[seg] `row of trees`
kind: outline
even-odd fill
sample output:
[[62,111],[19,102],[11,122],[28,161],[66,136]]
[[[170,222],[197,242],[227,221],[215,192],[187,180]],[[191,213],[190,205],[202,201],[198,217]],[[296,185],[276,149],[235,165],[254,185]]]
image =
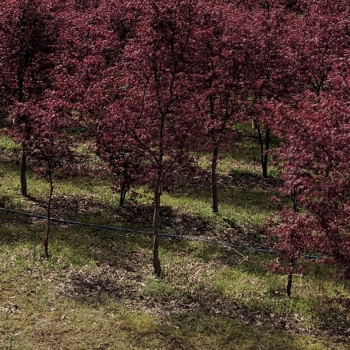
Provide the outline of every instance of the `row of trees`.
[[[11,136],[22,145],[21,192],[27,196],[25,169],[28,155],[51,184],[47,213],[49,218],[53,189],[53,173],[63,169],[72,162],[76,145],[84,137],[93,137],[97,154],[109,165],[120,191],[120,204],[124,202],[127,191],[133,186],[147,183],[154,193],[154,238],[153,263],[156,275],[162,274],[158,253],[159,239],[159,217],[162,193],[179,175],[193,171],[195,154],[203,151],[212,153],[211,174],[214,212],[218,212],[217,177],[216,172],[220,151],[234,145],[237,136],[234,125],[251,120],[258,134],[263,177],[267,177],[271,134],[276,133],[283,141],[280,153],[286,190],[294,198],[294,211],[285,210],[278,228],[272,232],[282,239],[279,248],[287,254],[293,263],[302,252],[311,249],[320,252],[342,266],[349,266],[350,247],[348,214],[349,182],[348,121],[349,95],[348,86],[349,15],[350,5],[344,0],[333,2],[325,0],[154,0],[150,1],[91,0],[5,0],[0,5],[0,114],[13,120]],[[50,227],[49,223],[44,243],[46,254]]]

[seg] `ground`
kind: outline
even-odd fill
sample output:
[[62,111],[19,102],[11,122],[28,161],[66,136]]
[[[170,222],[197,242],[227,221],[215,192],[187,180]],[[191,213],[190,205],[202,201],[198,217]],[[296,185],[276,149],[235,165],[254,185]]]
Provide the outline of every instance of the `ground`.
[[[266,269],[267,263],[277,258],[274,254],[257,252],[247,249],[232,249],[206,243],[163,239],[160,253],[164,274],[163,278],[155,278],[152,273],[151,255],[152,241],[150,237],[59,223],[54,223],[50,243],[51,259],[44,259],[40,240],[45,230],[45,221],[0,210],[0,349],[40,350],[45,349],[239,349],[350,349],[350,282],[342,279],[341,272],[313,261],[307,262],[307,270],[301,275],[294,276],[292,300],[285,295],[286,276],[273,274]],[[180,184],[163,195],[162,231],[190,235],[248,246],[268,248],[272,243],[266,234],[267,219],[278,209],[269,199],[281,184],[276,176],[266,181],[260,179],[253,138],[242,140],[243,150],[225,153],[220,164],[220,215],[211,214],[208,176],[203,175],[185,186]],[[125,208],[120,209],[109,178],[95,179],[78,177],[73,179],[56,179],[53,216],[100,224],[146,230],[150,229],[152,216],[151,197],[146,188],[139,188],[134,200],[129,199]],[[0,138],[1,163],[0,172],[0,206],[44,214],[48,190],[48,185],[29,170],[29,198],[23,198],[19,193],[18,160],[19,148],[3,133]],[[204,154],[201,160],[203,169],[207,169],[208,159]]]

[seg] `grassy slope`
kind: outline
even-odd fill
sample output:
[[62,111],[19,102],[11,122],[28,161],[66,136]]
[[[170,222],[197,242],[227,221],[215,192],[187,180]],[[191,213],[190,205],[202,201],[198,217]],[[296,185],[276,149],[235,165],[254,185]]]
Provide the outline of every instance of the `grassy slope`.
[[[349,349],[346,339],[350,313],[338,300],[348,301],[350,297],[350,283],[340,280],[327,267],[319,268],[310,263],[309,273],[295,278],[294,298],[290,301],[284,294],[285,276],[272,275],[263,267],[273,256],[227,250],[198,243],[164,241],[161,248],[161,258],[166,275],[162,280],[153,279],[150,258],[151,240],[146,237],[127,236],[88,228],[55,225],[50,244],[52,257],[49,262],[43,259],[40,238],[44,228],[40,221],[0,212],[0,349],[226,349]],[[233,154],[226,156],[221,168],[222,181],[231,181],[231,186],[221,186],[221,214],[217,217],[210,213],[210,193],[202,186],[183,188],[164,195],[163,227],[178,232],[219,236],[237,233],[243,242],[258,240],[256,229],[275,208],[267,202],[271,188],[257,178],[257,165]],[[55,195],[55,213],[60,216],[75,217],[86,221],[126,225],[130,227],[150,226],[150,197],[143,191],[138,204],[121,211],[115,209],[115,200],[107,182],[88,179],[58,180]],[[36,201],[20,198],[18,183],[18,167],[11,162],[2,162],[0,172],[1,178],[0,198],[4,205],[43,212],[48,185],[30,173],[29,188]],[[0,143],[3,159],[12,158],[18,148],[1,135]],[[230,180],[229,173],[236,175]]]

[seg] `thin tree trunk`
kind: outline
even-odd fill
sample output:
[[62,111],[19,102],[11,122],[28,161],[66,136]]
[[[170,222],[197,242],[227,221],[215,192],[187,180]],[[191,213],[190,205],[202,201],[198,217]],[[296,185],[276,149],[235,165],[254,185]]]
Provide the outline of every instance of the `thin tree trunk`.
[[50,187],[49,193],[49,197],[47,209],[47,222],[46,233],[43,239],[43,244],[44,248],[45,256],[47,259],[51,256],[50,255],[48,251],[49,236],[51,227],[51,219],[50,221],[51,213],[51,207],[53,191],[53,183],[52,174],[50,170],[48,175],[49,179],[49,183]]
[[[296,259],[292,258],[290,258],[289,261],[290,271],[288,275],[287,285],[286,290],[288,297],[291,298],[291,293],[293,281],[293,276],[294,268],[296,264]],[[298,204],[297,191],[295,187],[293,187],[293,189],[291,191],[291,197],[293,204],[293,208],[294,212],[298,212]],[[293,235],[292,233],[292,238],[294,238]]]
[[22,152],[20,168],[20,177],[21,189],[21,193],[23,196],[27,196],[27,179],[26,175],[27,163],[27,156],[26,151],[24,146],[22,146]]
[[267,178],[268,176],[268,153],[270,141],[270,132],[269,128],[266,128],[265,133],[265,150],[263,151],[262,158],[262,166],[263,178]]
[[154,234],[153,249],[153,262],[154,272],[156,276],[160,277],[162,273],[161,265],[159,257],[159,238],[160,240],[159,232],[159,228],[160,206],[160,202],[161,194],[158,188],[157,188],[154,193],[155,197],[154,214],[153,219],[153,230]]
[[263,160],[262,163],[262,175],[265,180],[268,176],[268,167],[267,160]]
[[288,297],[291,298],[291,293],[293,281],[293,272],[295,264],[295,263],[294,259],[290,259],[290,271],[288,275],[287,287],[286,289]]
[[295,187],[293,187],[290,194],[293,205],[293,208],[294,212],[298,212],[299,211],[298,208],[298,196],[297,191]]
[[258,132],[259,141],[260,145],[260,157],[262,170],[262,174],[263,178],[267,178],[268,176],[268,152],[270,144],[270,132],[269,128],[266,128],[265,132],[265,136],[264,138],[261,128],[260,130],[260,125],[257,123],[255,123],[255,126]]
[[126,191],[126,187],[123,183],[121,186],[120,192],[119,205],[121,207],[123,207],[125,201],[127,190]]
[[218,147],[215,147],[213,151],[212,158],[211,171],[212,169],[212,208],[214,213],[218,213],[219,209],[218,206],[218,199],[217,180],[217,174],[216,174],[218,158],[218,154],[219,150]]
[[[21,193],[23,196],[27,196],[27,180],[26,176],[27,162],[27,156],[25,147],[22,143],[22,152],[20,168],[20,177],[21,189]],[[20,66],[20,68],[17,73],[18,93],[18,102],[22,103],[24,100],[24,73],[22,68]]]
[[291,298],[292,280],[293,282],[293,274],[291,271],[288,275],[287,289],[286,287],[286,289],[288,297]]

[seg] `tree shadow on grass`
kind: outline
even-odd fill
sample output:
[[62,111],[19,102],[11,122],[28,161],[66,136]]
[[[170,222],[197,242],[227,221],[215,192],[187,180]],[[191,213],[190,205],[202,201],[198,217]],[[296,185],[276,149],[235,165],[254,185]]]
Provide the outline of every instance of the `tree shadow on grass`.
[[[265,192],[253,187],[249,188],[223,187],[218,187],[219,209],[220,211],[220,205],[231,205],[233,211],[236,207],[247,211],[259,213],[271,213],[277,210],[277,206],[270,201],[271,196],[276,195],[273,192],[269,193]],[[173,193],[172,196],[176,198],[186,197],[189,198],[191,202],[199,207],[204,206],[210,207],[212,199],[212,191],[208,188],[196,189],[192,188],[184,188],[181,192]]]
[[[153,206],[144,204],[130,204],[124,207],[118,208],[111,206],[105,206],[104,210],[100,210],[96,211],[95,208],[99,207],[99,202],[91,203],[90,211],[88,207],[77,209],[74,208],[80,204],[72,205],[68,204],[64,198],[61,200],[55,198],[55,208],[59,207],[63,210],[58,210],[59,216],[72,220],[100,225],[122,227],[144,231],[152,234]],[[163,232],[180,234],[181,235],[206,235],[215,231],[215,224],[208,220],[203,218],[198,215],[182,213],[168,206],[162,206],[160,214],[160,230]]]
[[[46,268],[55,267],[54,271],[60,271],[62,262],[70,268],[64,268],[64,276],[49,277],[53,278],[58,295],[75,299],[77,302],[98,307],[107,303],[111,299],[119,301],[142,311],[147,310],[160,314],[171,314],[182,313],[189,309],[193,312],[200,310],[217,310],[217,317],[237,317],[243,314],[248,314],[251,319],[253,313],[248,305],[239,308],[221,295],[219,290],[211,289],[203,284],[198,290],[190,291],[183,290],[172,285],[166,286],[165,291],[152,297],[145,295],[145,278],[152,275],[151,255],[150,251],[152,244],[150,237],[119,234],[113,232],[81,227],[58,225],[54,225],[49,248],[52,254],[51,263]],[[177,253],[178,258],[189,254],[191,257],[188,262],[189,266],[193,271],[188,272],[190,277],[197,269],[197,265],[191,266],[193,260],[202,260],[201,269],[213,262],[215,266],[234,266],[253,277],[263,275],[261,255],[242,263],[236,253],[223,248],[202,244],[200,249],[189,242],[163,241],[160,248],[168,254]],[[0,235],[0,244],[12,244],[19,241],[37,245],[38,234],[43,228],[42,224],[35,223],[29,224],[30,230],[23,230],[24,224],[18,224],[18,215],[9,215],[6,226],[11,229]],[[347,323],[343,322],[345,316],[338,311],[339,316],[335,319],[327,308],[321,308],[315,311],[315,318],[322,321],[322,330],[329,328],[335,332],[336,327],[341,326],[340,331],[344,333]],[[250,322],[254,325],[262,316],[261,312],[256,314]],[[266,325],[272,320],[267,319]]]
[[[263,178],[261,175],[251,171],[238,168],[232,168],[228,174],[217,174],[217,183],[220,187],[251,188],[255,188],[265,192],[274,192],[284,183],[281,179],[274,177]],[[207,170],[201,169],[199,174],[187,180],[186,182],[180,183],[180,186],[174,187],[174,192],[181,191],[182,188],[188,186],[195,189],[207,188],[211,189],[211,171]]]
[[268,350],[272,349],[277,350],[299,350],[301,345],[296,336],[281,330],[277,330],[270,326],[266,325],[259,326],[252,324],[242,323],[237,319],[233,319],[201,310],[194,312],[171,316],[168,322],[164,332],[172,339],[175,344],[181,345],[181,349],[203,349],[204,347],[208,349],[257,349]]
[[[102,212],[96,213],[87,211],[83,212],[77,217],[64,216],[65,218],[100,225],[140,230],[146,233],[136,233],[133,235],[125,231],[117,231],[100,229],[97,227],[88,227],[77,225],[66,225],[62,223],[52,222],[52,237],[56,236],[55,232],[59,231],[58,237],[62,237],[62,242],[67,241],[68,244],[74,244],[81,241],[80,237],[71,238],[70,234],[79,232],[86,238],[82,245],[86,247],[86,241],[92,241],[90,244],[97,244],[103,246],[108,242],[112,241],[120,242],[126,239],[132,242],[143,242],[147,241],[147,249],[150,249],[152,232],[151,214],[153,209],[150,205],[139,205],[129,208],[121,208],[114,218],[105,217]],[[247,244],[247,238],[240,227],[235,227],[226,232],[224,236],[218,236],[218,229],[211,221],[202,219],[201,217],[189,214],[179,213],[170,207],[162,207],[161,214],[161,232],[175,234],[180,236],[185,235],[195,236],[201,238],[210,238],[220,241],[240,243]],[[0,212],[0,222],[3,226],[7,226],[7,234],[0,235],[0,242],[14,243],[20,239],[37,241],[37,236],[45,231],[45,219],[39,219],[9,212]],[[180,247],[185,250],[190,248],[190,241],[186,240],[174,240],[170,238],[162,238],[162,247],[167,250],[174,251]],[[215,244],[209,247],[208,243],[203,243],[207,248],[202,248],[203,257],[206,253],[209,259],[210,252],[217,248]],[[29,234],[21,235],[25,231],[35,231],[34,238],[32,239],[33,234]],[[107,245],[106,255],[112,246]],[[81,245],[76,247],[80,251]],[[70,212],[74,211],[71,206]],[[258,238],[254,237],[255,242]],[[69,234],[65,234],[66,230]],[[81,250],[80,254],[84,254]]]
[[32,221],[29,217],[21,215],[0,211],[0,245],[12,245],[18,243],[37,243],[41,241],[38,238],[38,232],[42,232],[44,235],[44,226],[41,224],[34,228],[32,225]]

